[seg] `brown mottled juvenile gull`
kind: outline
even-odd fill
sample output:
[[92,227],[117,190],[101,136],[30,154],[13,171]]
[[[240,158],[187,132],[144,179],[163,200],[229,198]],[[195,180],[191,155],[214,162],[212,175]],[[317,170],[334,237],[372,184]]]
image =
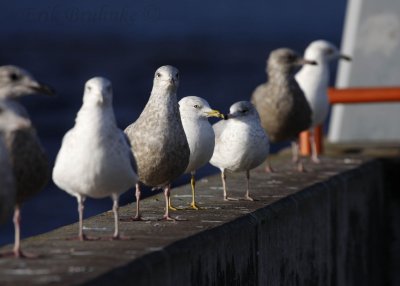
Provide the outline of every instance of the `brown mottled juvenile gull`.
[[112,104],[112,89],[110,80],[100,77],[95,77],[86,82],[82,106],[77,115],[74,127],[65,134],[60,150],[57,156],[53,172],[53,182],[59,187],[77,198],[79,214],[79,240],[86,240],[87,238],[83,233],[83,215],[84,201],[86,197],[100,198],[111,197],[113,201],[114,225],[114,232],[113,239],[120,239],[118,224],[119,220],[118,211],[119,207],[118,202],[120,194],[134,186],[137,181],[137,176],[134,170],[134,164],[130,148],[124,133],[117,127]]
[[16,194],[15,183],[9,153],[5,141],[5,137],[9,135],[10,132],[30,127],[30,121],[20,116],[10,109],[2,102],[0,100],[0,223],[4,222],[14,207]]
[[[195,96],[188,96],[183,98],[179,102],[179,108],[182,122],[190,150],[190,156],[189,163],[184,173],[190,173],[191,175],[192,201],[190,205],[193,209],[197,210],[200,208],[196,205],[195,198],[195,174],[197,170],[207,164],[211,158],[213,153],[215,141],[215,137],[213,129],[208,120],[209,117],[224,117],[219,111],[211,109],[208,103],[205,99]],[[175,209],[170,205],[170,209]]]
[[271,52],[267,62],[267,66],[268,82],[258,86],[253,93],[251,100],[255,106],[260,116],[262,126],[266,131],[272,143],[292,140],[293,156],[293,162],[298,163],[298,169],[302,171],[303,167],[298,155],[298,136],[300,132],[308,129],[311,125],[311,120],[312,112],[303,92],[300,88],[294,77],[295,73],[299,66],[306,64],[316,65],[316,61],[311,61],[304,59],[291,49],[285,48],[281,48]]
[[[42,190],[47,183],[49,178],[49,165],[47,156],[37,135],[35,129],[32,125],[30,128],[18,130],[10,133],[6,136],[6,142],[10,155],[17,190],[14,214],[15,237],[14,254],[17,257],[31,256],[21,251],[20,240],[20,210],[21,204],[29,198]],[[21,116],[29,120],[29,116],[26,110],[17,100],[20,97],[31,94],[38,93],[49,95],[53,95],[53,91],[47,86],[36,81],[31,74],[21,68],[14,66],[0,66],[0,100],[9,108]]]
[[312,111],[312,128],[310,129],[311,156],[313,162],[318,163],[319,160],[316,149],[316,143],[314,137],[314,127],[323,124],[329,112],[329,101],[327,93],[329,82],[330,73],[329,70],[329,63],[334,60],[343,59],[348,61],[352,59],[349,56],[341,54],[337,48],[330,42],[323,40],[318,40],[310,43],[305,52],[304,57],[310,60],[316,61],[318,65],[304,65],[295,77],[298,83],[303,91]]
[[[176,92],[179,85],[179,71],[174,67],[166,65],[161,67],[156,71],[153,83],[153,88],[149,100],[141,114],[137,120],[126,128],[125,132],[130,140],[134,157],[137,165],[137,172],[139,177],[139,181],[146,185],[154,187],[164,187],[164,193],[166,205],[165,210],[164,219],[169,220],[173,220],[169,214],[170,192],[170,186],[171,182],[182,174],[188,165],[190,153],[189,147],[181,121]],[[140,215],[139,205],[140,203],[140,185],[136,183],[136,195],[137,203],[135,220],[140,220]]]
[[260,165],[267,157],[269,153],[269,141],[266,133],[261,126],[258,114],[254,106],[249,101],[241,101],[231,105],[229,114],[226,116],[227,120],[222,120],[213,125],[215,136],[215,148],[210,163],[220,169],[223,186],[224,200],[232,200],[227,196],[226,179],[226,171],[235,172],[246,172],[246,180],[247,184],[246,193],[244,197],[247,200],[253,200],[249,193],[250,170]]

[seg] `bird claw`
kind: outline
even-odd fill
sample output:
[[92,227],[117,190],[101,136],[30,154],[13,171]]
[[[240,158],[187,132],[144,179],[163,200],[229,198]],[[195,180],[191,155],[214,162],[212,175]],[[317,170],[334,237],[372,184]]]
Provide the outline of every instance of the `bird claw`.
[[297,167],[297,171],[301,173],[305,173],[306,171],[303,165],[298,165]]
[[321,162],[321,161],[317,156],[313,156],[312,158],[311,156],[311,161],[316,164],[322,163]]
[[239,199],[230,197],[226,197],[225,196],[224,201],[239,201]]
[[163,218],[159,219],[159,221],[171,221],[175,222],[176,220],[177,219],[170,217],[172,216],[166,215],[164,215]]
[[192,202],[190,205],[190,208],[194,210],[198,210],[201,208],[195,204],[197,203]]
[[22,250],[14,250],[12,251],[7,252],[3,253],[0,253],[0,258],[12,257],[20,259],[34,259],[42,257],[40,255],[27,252],[23,252]]
[[178,208],[176,208],[171,205],[168,206],[169,210],[176,211],[178,211]]
[[274,172],[273,168],[269,165],[268,164],[265,168],[265,173],[274,173]]
[[256,200],[251,197],[247,195],[245,195],[244,198],[245,200],[250,201],[254,201]]

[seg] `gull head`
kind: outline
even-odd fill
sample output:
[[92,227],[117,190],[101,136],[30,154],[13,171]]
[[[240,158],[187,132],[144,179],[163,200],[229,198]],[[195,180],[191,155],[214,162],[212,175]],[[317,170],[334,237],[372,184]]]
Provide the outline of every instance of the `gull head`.
[[87,81],[85,85],[84,95],[83,99],[84,103],[91,104],[89,105],[107,106],[112,104],[112,86],[111,82],[107,79],[103,77],[94,77]]
[[25,70],[16,66],[9,65],[5,66],[0,66],[0,98],[12,98],[10,99],[17,98],[23,96],[33,94],[37,94],[54,95],[54,91],[48,86],[35,80],[31,74]]
[[31,126],[31,121],[27,118],[23,117],[19,115],[14,111],[10,108],[7,107],[5,103],[0,101],[0,132],[6,132],[4,133],[12,132],[18,130],[25,129],[29,129]]
[[224,115],[222,114],[217,110],[213,110],[205,99],[195,96],[189,96],[182,98],[179,102],[179,107],[181,115],[181,116],[185,117],[189,117],[199,119],[206,119],[209,117],[213,117],[224,118]]
[[301,66],[307,64],[314,65],[318,64],[315,61],[306,59],[301,57],[297,52],[288,48],[280,48],[271,52],[269,57],[267,61],[267,73],[275,73],[273,72],[281,73],[286,73],[293,74]]
[[324,40],[316,40],[309,44],[305,51],[305,57],[312,60],[316,61],[319,63],[325,63],[333,60],[342,59],[349,61],[351,61],[351,57],[348,56],[340,53],[336,46],[329,42]]
[[156,70],[153,83],[156,88],[162,89],[166,89],[174,91],[178,88],[179,84],[179,73],[178,69],[172,66],[168,65],[164,66],[162,66]]
[[235,103],[230,107],[229,114],[226,115],[226,119],[253,119],[258,118],[258,114],[254,106],[251,102],[247,101],[240,101]]

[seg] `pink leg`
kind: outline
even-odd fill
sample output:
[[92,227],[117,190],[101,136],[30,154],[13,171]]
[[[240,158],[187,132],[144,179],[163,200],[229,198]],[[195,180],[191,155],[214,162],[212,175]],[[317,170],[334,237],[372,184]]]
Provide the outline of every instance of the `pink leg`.
[[139,221],[143,220],[140,213],[140,204],[141,192],[140,183],[136,183],[136,189],[135,193],[136,201],[136,215],[133,217],[132,218],[133,221]]
[[169,213],[169,209],[170,191],[171,187],[169,183],[164,189],[165,202],[166,204],[165,209],[165,213],[163,217],[164,221],[165,220],[175,221],[175,219],[171,217],[170,217]]
[[221,177],[223,188],[223,197],[226,202],[228,200],[226,186],[226,177],[225,170],[223,169],[221,169]]
[[310,131],[310,136],[311,154],[311,158],[312,162],[316,163],[316,164],[320,163],[320,159],[318,157],[316,141],[315,142],[314,128],[311,128]]
[[254,201],[254,200],[251,196],[250,198],[249,191],[249,186],[250,176],[250,172],[248,169],[246,172],[246,183],[247,187],[245,197],[245,199],[250,201]]
[[83,220],[84,202],[83,204],[84,199],[82,196],[78,195],[77,198],[78,205],[79,223],[79,234],[78,236],[80,241],[88,240],[83,232]]
[[273,173],[274,171],[269,161],[267,159],[265,170],[266,173]]
[[115,226],[114,227],[114,232],[113,239],[118,239],[120,238],[119,229],[119,202],[118,204],[119,196],[117,195],[113,195],[113,204],[114,222]]
[[228,197],[227,194],[226,180],[226,176],[225,169],[221,169],[221,180],[222,178],[223,189],[224,201],[237,201],[238,199]]
[[297,141],[297,140],[293,141],[292,142],[292,162],[296,164],[297,165],[297,169],[299,172],[303,172],[305,171],[302,160],[301,159],[299,155],[299,145]]
[[21,206],[17,205],[15,207],[13,220],[15,231],[14,250],[13,248],[14,256],[17,257],[23,257],[23,255],[21,251],[20,238],[20,222],[21,218],[20,211],[20,207]]
[[13,251],[14,257],[19,258],[34,258],[38,257],[37,255],[26,253],[21,251],[20,234],[20,226],[21,218],[20,205],[16,204],[14,211],[14,215],[13,219],[15,231],[15,238]]

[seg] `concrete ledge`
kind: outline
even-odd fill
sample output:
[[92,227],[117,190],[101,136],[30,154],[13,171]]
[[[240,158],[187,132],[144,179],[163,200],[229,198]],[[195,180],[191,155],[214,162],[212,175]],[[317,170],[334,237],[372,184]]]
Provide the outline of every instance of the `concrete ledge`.
[[[0,259],[0,285],[46,284],[57,285],[384,285],[391,285],[389,281],[399,281],[398,274],[387,269],[399,269],[398,247],[399,217],[392,209],[399,204],[399,196],[391,188],[400,186],[398,173],[400,162],[395,160],[376,160],[359,157],[345,158],[325,158],[320,166],[306,165],[309,172],[301,174],[294,171],[286,164],[276,164],[277,173],[267,175],[260,170],[253,170],[251,184],[256,202],[223,202],[219,176],[208,177],[198,183],[199,203],[205,208],[201,211],[181,210],[175,214],[188,220],[173,223],[155,221],[162,215],[163,198],[159,195],[146,199],[143,205],[144,215],[152,220],[145,222],[121,222],[122,233],[132,239],[123,241],[99,241],[79,242],[65,239],[76,235],[77,225],[66,226],[49,233],[28,239],[23,242],[27,250],[43,255],[40,259],[32,260]],[[108,212],[86,220],[84,224],[90,234],[103,236],[111,235],[113,224],[112,214]],[[244,194],[245,181],[242,175],[228,175],[228,187],[233,194],[239,196]],[[185,206],[190,200],[190,186],[173,189],[173,199],[176,205]],[[132,205],[121,208],[121,216],[130,216],[133,211]]]

